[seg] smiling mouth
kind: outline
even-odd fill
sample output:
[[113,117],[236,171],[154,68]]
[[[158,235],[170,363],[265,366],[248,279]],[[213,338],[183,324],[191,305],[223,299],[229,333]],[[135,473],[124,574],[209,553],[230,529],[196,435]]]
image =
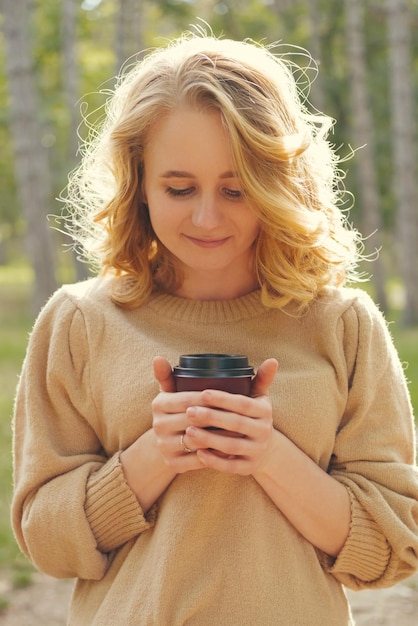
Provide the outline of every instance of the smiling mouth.
[[186,235],[186,238],[194,244],[200,247],[205,248],[216,248],[222,246],[225,242],[229,240],[229,237],[220,238],[214,239],[197,238]]

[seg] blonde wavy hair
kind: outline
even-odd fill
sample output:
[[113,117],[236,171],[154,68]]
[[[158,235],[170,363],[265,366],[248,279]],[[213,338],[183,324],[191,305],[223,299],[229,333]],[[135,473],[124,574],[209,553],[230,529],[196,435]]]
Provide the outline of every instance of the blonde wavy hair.
[[341,207],[344,191],[338,156],[326,138],[333,121],[325,115],[308,113],[294,76],[295,63],[286,56],[273,52],[273,48],[250,42],[240,42],[189,33],[170,43],[167,47],[157,49],[131,67],[118,82],[106,106],[106,118],[101,128],[94,131],[86,142],[80,167],[71,175],[67,189],[66,203],[74,237],[90,261],[95,261],[104,273],[113,273],[113,300],[127,309],[141,306],[154,290],[174,291],[181,282],[181,274],[175,259],[160,242],[153,231],[142,192],[144,147],[156,120],[163,114],[186,105],[202,110],[219,111],[230,139],[237,172],[246,197],[259,219],[260,233],[255,245],[255,266],[264,304],[271,307],[283,307],[293,302],[301,311],[328,286],[340,286],[348,280],[355,280],[359,253],[360,235],[351,228]]

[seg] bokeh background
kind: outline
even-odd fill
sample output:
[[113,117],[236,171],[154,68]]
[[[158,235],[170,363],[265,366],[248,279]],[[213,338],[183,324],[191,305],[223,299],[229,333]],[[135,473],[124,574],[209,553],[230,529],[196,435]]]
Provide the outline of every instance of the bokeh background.
[[416,414],[418,407],[418,200],[417,174],[418,0],[0,0],[0,74],[0,570],[18,586],[30,583],[31,569],[16,548],[9,525],[9,509],[12,480],[10,443],[13,397],[29,334],[35,315],[59,284],[86,278],[92,271],[76,257],[57,217],[62,209],[60,198],[70,172],[78,163],[80,142],[103,117],[105,103],[117,76],[148,49],[163,45],[185,30],[199,28],[227,37],[267,43],[278,42],[285,53],[301,67],[296,75],[309,109],[323,111],[337,120],[330,141],[338,147],[347,188],[352,193],[350,219],[365,237],[365,254],[371,256],[362,269],[371,277],[362,287],[370,292],[385,313],[406,370]]

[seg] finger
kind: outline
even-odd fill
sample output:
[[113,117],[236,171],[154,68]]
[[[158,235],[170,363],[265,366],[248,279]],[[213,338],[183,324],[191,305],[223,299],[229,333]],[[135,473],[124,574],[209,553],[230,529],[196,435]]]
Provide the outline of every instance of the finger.
[[186,392],[168,393],[162,390],[152,401],[151,405],[152,409],[153,418],[163,425],[167,427],[169,431],[182,430],[189,424],[189,420],[186,416],[186,412],[189,407],[199,405],[201,392]]
[[[267,400],[266,396],[260,396],[260,398],[234,394],[218,390],[206,390],[201,393],[201,407],[190,404],[190,409],[187,409],[187,415],[189,419],[199,425],[211,426],[240,432],[241,428],[235,427],[242,425],[242,418],[248,417],[255,418],[262,418],[271,413],[271,403],[263,400]],[[207,424],[202,423],[207,420]]]
[[160,386],[160,390],[169,393],[176,391],[173,375],[172,377],[172,369],[170,363],[163,357],[158,356],[153,359],[153,363],[154,375],[156,379]]
[[163,437],[157,437],[158,446],[163,454],[165,458],[179,456],[196,452],[198,446],[194,446],[186,435],[185,431],[180,431],[169,436]]
[[254,445],[250,440],[242,435],[223,430],[209,430],[192,427],[188,427],[183,440],[187,448],[197,451],[199,449],[209,449],[229,455],[245,456],[251,453]]
[[245,458],[222,454],[222,456],[215,451],[204,449],[199,449],[195,455],[200,462],[202,466],[204,466],[226,474],[234,474],[247,475],[251,474],[251,467],[248,463]]
[[179,442],[180,450],[181,454],[188,454],[197,452],[198,447],[193,447],[191,443],[188,440],[187,435],[187,431],[184,431],[184,432],[180,434],[180,438]]
[[[241,457],[249,460],[258,458],[263,455],[270,444],[272,436],[272,426],[265,420],[246,420],[253,425],[253,433],[248,436],[240,433],[223,430],[210,430],[189,426],[186,430],[186,435],[184,439],[188,448],[195,450],[204,449],[220,452],[227,456]],[[246,429],[249,433],[250,428]]]
[[259,367],[256,375],[252,382],[251,392],[251,396],[254,397],[265,395],[267,395],[270,386],[274,379],[278,369],[278,364],[277,360],[273,358],[269,358],[262,363]]
[[198,457],[197,454],[186,454],[174,457],[165,462],[170,466],[177,474],[179,474],[204,468],[205,466]]
[[188,453],[180,447],[179,439],[174,444],[174,448],[170,451],[161,450],[167,464],[178,473],[182,473],[202,468],[203,466],[200,460],[195,452]]
[[[237,412],[232,412],[230,408],[230,400],[229,395],[225,398],[224,396],[220,397],[214,394],[209,401],[215,403],[219,410],[214,408],[214,404],[202,407],[198,406],[191,406],[186,411],[186,415],[191,424],[196,427],[203,429],[226,431],[232,435],[240,436],[247,435],[246,429],[249,426],[244,423],[248,421],[249,410],[244,414]],[[261,415],[255,415],[254,406],[251,412],[251,417],[261,417]],[[243,402],[250,400],[242,396]],[[224,392],[216,392],[220,394]]]

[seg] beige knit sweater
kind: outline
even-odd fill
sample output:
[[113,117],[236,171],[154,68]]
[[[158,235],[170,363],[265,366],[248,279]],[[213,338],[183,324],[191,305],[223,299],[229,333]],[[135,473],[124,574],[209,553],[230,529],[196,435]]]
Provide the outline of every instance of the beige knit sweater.
[[[138,310],[124,311],[110,302],[108,280],[99,278],[58,290],[40,314],[30,340],[17,395],[14,426],[15,489],[12,520],[19,544],[39,569],[53,576],[78,578],[68,620],[72,626],[220,626],[346,626],[352,623],[342,584],[355,588],[388,586],[413,573],[418,566],[418,476],[414,464],[414,436],[412,414],[403,372],[383,319],[372,301],[360,290],[330,290],[301,318],[263,307],[258,291],[233,301],[199,302],[158,294]],[[319,552],[294,529],[251,476],[224,475],[205,468],[178,476],[145,517],[124,479],[118,454],[151,426],[151,402],[158,391],[150,363],[155,355],[163,355],[176,365],[180,353],[209,352],[245,353],[255,368],[267,357],[277,357],[281,367],[271,389],[275,425],[350,492],[352,507],[350,535],[336,561]]]

